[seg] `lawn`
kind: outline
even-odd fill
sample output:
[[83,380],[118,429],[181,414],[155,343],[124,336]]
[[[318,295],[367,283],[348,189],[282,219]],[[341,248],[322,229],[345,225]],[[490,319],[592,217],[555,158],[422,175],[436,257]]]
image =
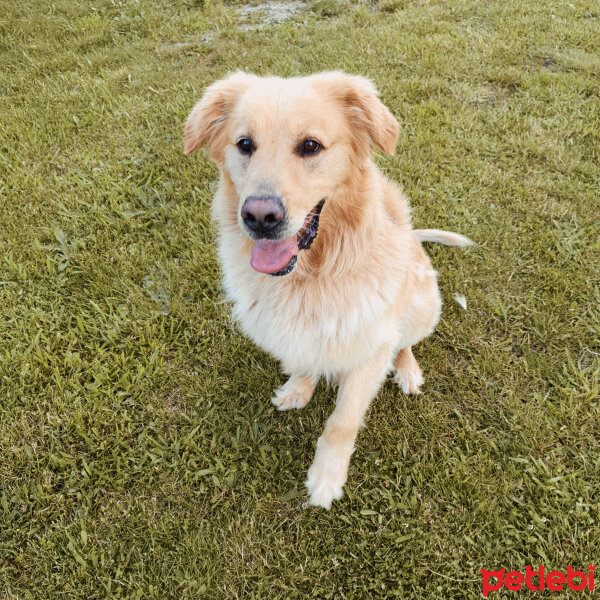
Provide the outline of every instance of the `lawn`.
[[[107,0],[0,1],[0,599],[337,598],[481,598],[481,568],[525,571],[526,564],[564,571],[600,563],[600,10],[596,0],[550,1],[401,0],[286,2],[265,12],[234,2]],[[406,398],[389,379],[371,407],[352,462],[344,496],[329,512],[308,506],[303,481],[336,392],[322,383],[306,409],[279,414],[268,401],[284,377],[275,361],[242,336],[223,300],[209,207],[218,172],[205,156],[182,154],[182,123],[207,84],[236,69],[287,76],[337,68],[371,77],[403,128],[396,155],[376,158],[383,172],[401,184],[412,202],[414,226],[446,228],[470,236],[479,246],[464,250],[427,245],[438,274],[445,308],[437,332],[414,349],[426,377],[422,395]],[[508,592],[504,588],[489,598],[584,598],[589,592]],[[466,311],[453,297],[465,295]]]

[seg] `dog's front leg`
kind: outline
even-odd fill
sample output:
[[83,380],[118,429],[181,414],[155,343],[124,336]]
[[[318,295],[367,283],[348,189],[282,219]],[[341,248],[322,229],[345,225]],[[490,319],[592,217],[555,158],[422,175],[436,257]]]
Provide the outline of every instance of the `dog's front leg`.
[[311,399],[317,382],[317,378],[310,375],[292,374],[286,383],[277,390],[272,401],[273,405],[280,411],[288,410],[293,408],[300,409],[307,405]]
[[364,362],[357,368],[341,376],[335,410],[328,419],[323,433],[317,443],[315,459],[309,470],[306,485],[310,495],[310,504],[329,509],[333,500],[341,498],[355,439],[371,400],[375,397],[391,365],[391,347],[387,346],[380,349],[372,359]]

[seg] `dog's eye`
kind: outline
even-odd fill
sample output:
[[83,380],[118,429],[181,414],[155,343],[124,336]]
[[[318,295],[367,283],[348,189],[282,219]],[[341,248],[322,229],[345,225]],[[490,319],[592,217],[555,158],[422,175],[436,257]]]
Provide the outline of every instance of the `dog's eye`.
[[247,155],[252,153],[255,149],[255,146],[250,138],[242,138],[237,142],[237,146],[240,152]]
[[319,152],[322,148],[321,144],[317,141],[313,139],[307,139],[301,143],[299,149],[299,153],[303,156],[313,155]]

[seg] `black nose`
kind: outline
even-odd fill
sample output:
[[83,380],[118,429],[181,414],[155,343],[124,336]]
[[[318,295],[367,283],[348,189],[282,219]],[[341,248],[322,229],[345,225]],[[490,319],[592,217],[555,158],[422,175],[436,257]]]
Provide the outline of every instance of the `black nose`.
[[280,198],[276,196],[249,196],[244,203],[241,212],[241,216],[246,226],[252,231],[260,235],[271,233],[275,233],[275,229],[282,223],[285,215],[284,207]]

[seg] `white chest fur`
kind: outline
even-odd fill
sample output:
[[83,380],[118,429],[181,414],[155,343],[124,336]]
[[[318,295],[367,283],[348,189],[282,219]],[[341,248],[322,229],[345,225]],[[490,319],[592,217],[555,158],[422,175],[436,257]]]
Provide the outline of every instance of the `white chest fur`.
[[372,355],[383,342],[395,343],[404,328],[401,317],[393,317],[393,308],[401,286],[405,279],[402,267],[390,264],[389,277],[381,278],[367,271],[333,279],[322,278],[298,281],[294,274],[281,277],[275,277],[255,272],[234,245],[222,238],[219,249],[224,275],[224,286],[228,297],[234,304],[234,316],[244,331],[255,343],[281,361],[284,370],[289,373],[302,373],[335,378],[338,373],[349,370]]

